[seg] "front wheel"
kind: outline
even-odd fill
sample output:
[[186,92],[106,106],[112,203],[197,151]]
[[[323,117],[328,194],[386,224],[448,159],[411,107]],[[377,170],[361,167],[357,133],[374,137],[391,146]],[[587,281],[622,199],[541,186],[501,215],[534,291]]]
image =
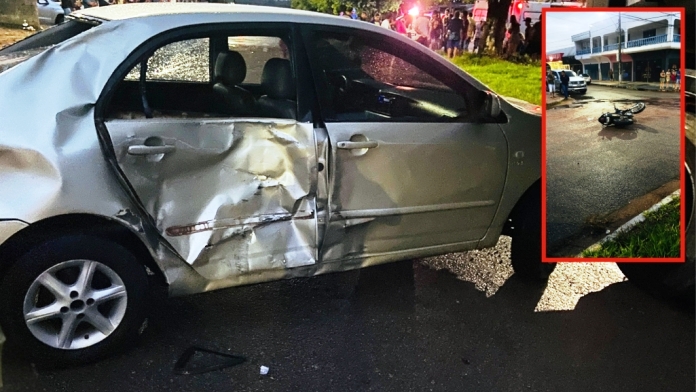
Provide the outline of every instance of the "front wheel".
[[541,227],[541,200],[540,189],[535,188],[528,191],[520,202],[513,217],[513,221],[514,227],[512,235],[511,248],[511,258],[513,270],[517,276],[525,280],[541,282],[546,281],[555,268],[555,263],[542,263],[542,256]]
[[132,253],[118,244],[105,239],[82,235],[76,235],[58,238],[39,245],[22,256],[9,268],[0,285],[0,318],[9,342],[23,348],[21,352],[32,359],[49,365],[66,366],[92,362],[128,345],[136,335],[144,320],[144,299],[148,285],[145,270]]
[[631,113],[636,114],[640,113],[644,110],[646,106],[645,103],[641,102],[639,102],[629,109]]

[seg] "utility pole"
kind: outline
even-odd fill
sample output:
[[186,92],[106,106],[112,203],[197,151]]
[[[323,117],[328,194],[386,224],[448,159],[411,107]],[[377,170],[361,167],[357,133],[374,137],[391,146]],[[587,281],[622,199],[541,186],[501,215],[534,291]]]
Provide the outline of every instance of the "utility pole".
[[618,43],[618,67],[619,71],[618,80],[620,82],[622,82],[622,77],[623,71],[622,73],[621,58],[622,37],[621,20],[621,14],[619,11],[618,16],[618,32],[619,36]]

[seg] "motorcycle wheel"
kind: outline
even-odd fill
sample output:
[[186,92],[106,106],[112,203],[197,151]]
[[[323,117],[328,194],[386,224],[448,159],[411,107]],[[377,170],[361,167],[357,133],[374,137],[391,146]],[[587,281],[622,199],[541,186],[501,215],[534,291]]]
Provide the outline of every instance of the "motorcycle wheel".
[[644,110],[646,106],[645,103],[641,102],[639,102],[629,109],[631,113],[636,114],[637,114],[643,111]]

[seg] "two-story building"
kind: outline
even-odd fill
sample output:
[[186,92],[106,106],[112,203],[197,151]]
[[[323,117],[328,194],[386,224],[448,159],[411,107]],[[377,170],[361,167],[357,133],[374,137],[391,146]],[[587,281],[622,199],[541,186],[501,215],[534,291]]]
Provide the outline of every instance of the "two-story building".
[[[674,66],[679,66],[681,41],[680,29],[681,23],[680,14],[676,12],[639,12],[608,13],[609,18],[590,24],[590,30],[574,35],[571,38],[575,45],[576,57],[583,65],[583,72],[589,74],[593,80],[610,80],[610,71],[613,72],[613,79],[618,81],[619,69],[623,72],[623,81],[650,81],[655,82],[659,80],[659,74],[662,69],[670,69]],[[619,42],[621,42],[621,51],[620,68],[618,58]],[[618,30],[619,18],[621,18],[621,31]]]

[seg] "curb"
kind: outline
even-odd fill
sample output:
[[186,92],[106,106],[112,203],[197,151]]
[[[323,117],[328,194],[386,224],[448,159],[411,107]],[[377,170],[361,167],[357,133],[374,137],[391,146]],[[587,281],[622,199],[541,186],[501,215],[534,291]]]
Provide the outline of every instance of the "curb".
[[646,220],[645,215],[646,213],[655,211],[664,205],[672,201],[674,197],[679,197],[681,190],[677,190],[666,197],[648,209],[628,221],[613,232],[594,244],[588,247],[575,257],[582,258],[582,254],[586,251],[592,251],[596,250],[604,243],[613,239],[621,233],[628,231],[638,224]]
[[662,91],[657,88],[657,89],[641,87],[635,87],[628,85],[612,85],[599,83],[595,83],[596,86],[600,86],[612,88],[616,88],[632,90],[641,91],[646,91],[663,92],[667,93],[671,92],[675,92],[679,93],[681,91]]

